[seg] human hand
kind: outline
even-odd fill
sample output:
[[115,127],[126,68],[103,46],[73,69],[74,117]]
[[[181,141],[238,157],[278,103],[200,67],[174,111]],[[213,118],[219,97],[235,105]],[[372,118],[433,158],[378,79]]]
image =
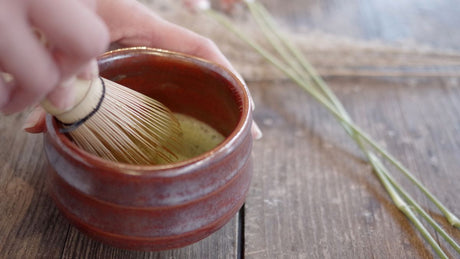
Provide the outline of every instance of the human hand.
[[221,52],[213,41],[187,29],[165,20],[156,14],[140,2],[131,0],[99,0],[99,8],[98,12],[106,23],[110,31],[111,41],[125,47],[134,46],[144,46],[158,48],[192,55],[218,63],[236,72],[233,68],[231,64]]
[[[164,49],[188,54],[212,61],[225,66],[237,75],[238,74],[231,64],[218,48],[214,42],[209,39],[177,25],[169,22],[158,16],[148,8],[138,1],[130,0],[97,0],[98,6],[97,11],[108,27],[110,36],[110,41],[125,47],[134,46],[144,46]],[[25,130],[32,133],[44,131],[44,111],[40,108],[37,109],[31,113],[24,126]],[[256,139],[262,135],[255,124],[253,131]]]
[[36,104],[46,98],[58,108],[65,109],[72,105],[72,79],[78,73],[83,77],[90,77],[97,73],[97,65],[94,58],[106,50],[109,42],[108,31],[104,23],[96,13],[96,2],[92,0],[69,0],[65,1],[43,0],[38,1],[30,0],[13,1],[9,0],[0,0],[0,72],[6,72],[12,76],[13,80],[8,82],[0,76],[0,111],[5,114],[9,114],[21,111],[27,107]]

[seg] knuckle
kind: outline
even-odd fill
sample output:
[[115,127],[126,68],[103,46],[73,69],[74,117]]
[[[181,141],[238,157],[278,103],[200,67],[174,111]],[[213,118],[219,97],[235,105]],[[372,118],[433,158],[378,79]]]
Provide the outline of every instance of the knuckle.
[[34,71],[30,71],[30,75],[33,76],[24,83],[23,87],[28,89],[29,92],[39,95],[49,93],[58,83],[60,79],[60,74],[57,68],[53,65],[45,66],[39,67]]
[[216,49],[217,47],[216,43],[212,40],[208,38],[204,37],[202,37],[200,41],[201,49],[209,50],[210,49]]
[[104,28],[97,28],[99,29],[94,29],[89,36],[90,37],[85,37],[85,38],[80,46],[81,46],[79,56],[83,58],[84,59],[91,59],[98,55],[102,54],[107,48],[109,44],[109,36],[108,31]]
[[218,48],[214,41],[210,39],[203,36],[200,36],[195,43],[195,45],[192,50],[192,51],[195,55],[200,56],[205,58],[209,56],[210,54],[211,53],[216,52]]

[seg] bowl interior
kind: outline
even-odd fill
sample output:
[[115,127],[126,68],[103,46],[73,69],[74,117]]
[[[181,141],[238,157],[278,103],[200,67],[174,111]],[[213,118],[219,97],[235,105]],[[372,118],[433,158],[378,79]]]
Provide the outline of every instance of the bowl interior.
[[202,60],[170,52],[148,49],[144,50],[140,49],[136,51],[120,51],[110,52],[101,57],[99,61],[101,76],[138,91],[161,102],[173,111],[191,116],[208,124],[226,137],[236,128],[241,119],[244,108],[244,95],[243,90],[235,85],[235,78],[226,70],[219,66]]

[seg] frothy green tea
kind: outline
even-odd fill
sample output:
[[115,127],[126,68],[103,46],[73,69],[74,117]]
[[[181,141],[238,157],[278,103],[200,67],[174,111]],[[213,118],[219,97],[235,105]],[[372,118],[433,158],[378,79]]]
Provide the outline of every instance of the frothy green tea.
[[207,124],[190,116],[178,113],[174,113],[175,118],[177,119],[181,128],[182,132],[179,138],[174,140],[174,144],[165,140],[162,147],[169,152],[163,152],[163,156],[159,156],[157,152],[149,150],[143,150],[144,155],[148,156],[151,161],[157,161],[153,164],[165,164],[177,162],[192,158],[197,156],[212,149],[221,143],[225,138],[223,135]]
[[175,152],[178,157],[175,162],[191,158],[199,155],[212,149],[221,143],[225,138],[224,136],[208,125],[190,116],[185,115],[176,113],[175,115],[178,120],[183,132],[182,139],[179,150]]

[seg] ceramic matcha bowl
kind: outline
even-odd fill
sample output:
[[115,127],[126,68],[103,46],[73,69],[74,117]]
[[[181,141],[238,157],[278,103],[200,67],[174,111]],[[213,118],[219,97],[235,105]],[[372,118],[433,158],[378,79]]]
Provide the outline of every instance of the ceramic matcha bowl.
[[211,150],[180,162],[170,164],[137,166],[106,161],[81,150],[64,135],[59,133],[56,121],[49,115],[46,122],[45,149],[49,164],[49,179],[51,196],[64,216],[83,232],[96,239],[117,247],[140,250],[161,250],[181,247],[195,242],[206,237],[220,228],[231,219],[244,203],[246,194],[249,188],[252,171],[251,149],[253,140],[251,134],[252,116],[247,88],[233,74],[221,66],[183,54],[147,48],[129,48],[109,52],[100,57],[99,62],[101,75],[152,97],[166,105],[174,112],[187,115],[204,122],[224,136],[224,140]]

